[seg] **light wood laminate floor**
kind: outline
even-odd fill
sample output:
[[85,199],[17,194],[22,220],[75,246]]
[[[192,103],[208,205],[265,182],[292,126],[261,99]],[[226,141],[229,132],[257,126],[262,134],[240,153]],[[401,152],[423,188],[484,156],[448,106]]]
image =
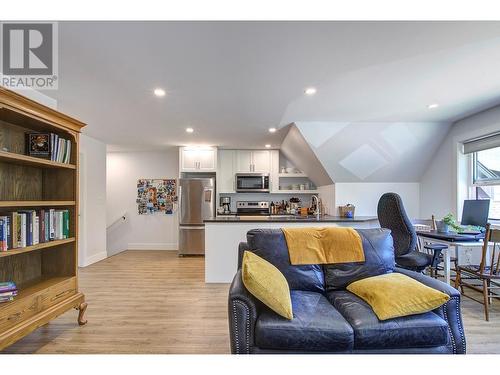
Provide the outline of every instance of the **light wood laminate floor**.
[[[227,284],[204,284],[204,258],[198,257],[178,258],[174,251],[127,251],[80,270],[80,288],[86,295],[89,306],[87,310],[88,325],[80,327],[76,323],[77,311],[68,312],[6,349],[5,353],[229,353],[229,340],[227,318]],[[490,322],[484,322],[481,305],[468,299],[463,299],[463,315],[469,353],[500,353],[500,301],[494,301]]]

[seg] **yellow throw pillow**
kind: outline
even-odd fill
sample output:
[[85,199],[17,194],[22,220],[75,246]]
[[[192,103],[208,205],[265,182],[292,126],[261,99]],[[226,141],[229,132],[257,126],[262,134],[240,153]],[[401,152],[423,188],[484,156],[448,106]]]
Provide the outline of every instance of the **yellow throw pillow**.
[[286,318],[291,320],[293,317],[290,293],[288,282],[280,271],[273,265],[267,261],[251,252],[245,251],[242,264],[242,280],[247,290],[258,299],[278,314]]
[[352,283],[346,289],[361,298],[370,305],[380,321],[405,316],[427,312],[437,308],[449,300],[448,295],[425,285],[405,275],[397,273],[391,273],[363,279]]

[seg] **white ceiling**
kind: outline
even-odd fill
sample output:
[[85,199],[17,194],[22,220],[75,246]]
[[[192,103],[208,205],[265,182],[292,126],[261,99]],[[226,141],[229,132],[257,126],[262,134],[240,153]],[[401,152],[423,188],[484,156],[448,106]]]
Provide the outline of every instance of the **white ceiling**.
[[[357,122],[380,123],[403,122],[449,122],[500,102],[500,22],[60,22],[59,27],[59,90],[44,92],[58,100],[59,109],[88,123],[86,133],[122,149],[149,149],[181,144],[210,144],[225,147],[261,147],[268,142],[279,147],[284,131],[271,135],[266,130],[272,126],[281,126],[294,122]],[[314,97],[305,97],[302,92],[306,86],[316,86],[318,91]],[[156,87],[166,88],[167,97],[155,98],[151,91]],[[440,103],[439,109],[429,110],[427,105],[434,102]],[[187,126],[195,128],[195,134],[184,133]]]

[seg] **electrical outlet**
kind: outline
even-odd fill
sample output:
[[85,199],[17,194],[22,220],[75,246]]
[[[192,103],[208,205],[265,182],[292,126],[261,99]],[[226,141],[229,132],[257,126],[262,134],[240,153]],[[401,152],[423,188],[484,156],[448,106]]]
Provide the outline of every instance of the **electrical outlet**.
[[472,262],[472,249],[470,248],[465,248],[463,253],[464,255],[463,259],[465,264],[470,265]]

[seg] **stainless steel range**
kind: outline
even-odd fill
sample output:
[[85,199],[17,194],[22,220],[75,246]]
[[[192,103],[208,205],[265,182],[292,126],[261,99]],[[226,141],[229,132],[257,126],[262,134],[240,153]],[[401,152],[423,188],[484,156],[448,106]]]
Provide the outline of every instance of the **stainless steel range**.
[[266,216],[270,215],[269,202],[265,201],[237,201],[236,206],[237,211],[237,215],[242,216]]

